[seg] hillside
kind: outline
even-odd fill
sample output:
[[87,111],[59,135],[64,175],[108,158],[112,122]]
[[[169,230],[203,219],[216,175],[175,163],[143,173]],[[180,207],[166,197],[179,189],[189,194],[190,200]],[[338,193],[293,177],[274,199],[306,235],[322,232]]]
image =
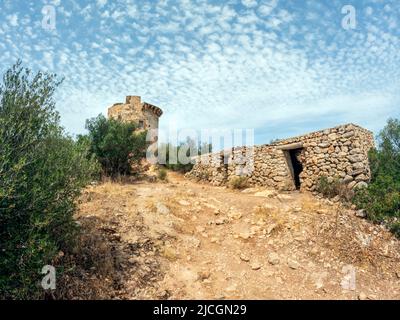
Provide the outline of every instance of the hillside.
[[[169,172],[169,182],[106,183],[89,187],[81,199],[80,209],[76,218],[86,231],[84,242],[89,244],[87,254],[95,257],[98,267],[88,271],[78,273],[71,283],[84,289],[74,298],[155,299],[396,299],[400,299],[400,246],[395,237],[382,228],[356,216],[356,212],[328,200],[318,198],[309,193],[279,193],[273,190],[254,188],[238,191],[198,183],[184,179],[181,175]],[[72,287],[70,295],[77,295]]]

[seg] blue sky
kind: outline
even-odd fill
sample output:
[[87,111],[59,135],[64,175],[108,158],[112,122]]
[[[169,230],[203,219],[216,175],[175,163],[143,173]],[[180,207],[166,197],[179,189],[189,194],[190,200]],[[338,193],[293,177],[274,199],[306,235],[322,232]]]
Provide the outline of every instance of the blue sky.
[[[254,128],[256,144],[266,143],[275,138],[283,138],[349,122],[356,123],[376,132],[385,125],[387,117],[400,117],[400,5],[398,0],[344,1],[327,0],[323,1],[236,0],[228,1],[205,0],[195,1],[184,0],[134,1],[111,0],[83,1],[72,0],[36,1],[0,0],[0,68],[1,74],[20,57],[29,68],[54,72],[66,79],[57,92],[57,105],[63,124],[69,132],[74,134],[84,132],[85,119],[104,113],[110,104],[124,101],[125,95],[141,95],[143,100],[161,107],[164,111],[161,121],[161,129],[173,122],[181,128]],[[345,15],[340,12],[344,5],[352,5],[356,11],[356,29],[345,30],[340,24]],[[44,5],[53,5],[56,13],[55,31],[42,28],[42,10]]]

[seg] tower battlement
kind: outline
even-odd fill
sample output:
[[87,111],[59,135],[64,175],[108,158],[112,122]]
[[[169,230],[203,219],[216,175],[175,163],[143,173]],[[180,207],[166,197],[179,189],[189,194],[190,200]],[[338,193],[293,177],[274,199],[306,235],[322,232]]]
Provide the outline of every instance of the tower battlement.
[[114,119],[125,122],[133,122],[137,123],[140,129],[150,130],[151,129],[158,129],[159,122],[159,118],[164,112],[158,107],[149,103],[145,102],[141,102],[141,96],[126,96],[125,103],[116,103],[112,106],[108,108],[108,116],[110,119]]

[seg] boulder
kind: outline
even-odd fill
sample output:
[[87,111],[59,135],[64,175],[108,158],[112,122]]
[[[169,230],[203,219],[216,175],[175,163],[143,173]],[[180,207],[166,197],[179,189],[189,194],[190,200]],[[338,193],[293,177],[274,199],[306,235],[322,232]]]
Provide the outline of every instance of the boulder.
[[354,187],[354,189],[359,189],[368,187],[368,184],[366,182],[362,181],[358,182]]

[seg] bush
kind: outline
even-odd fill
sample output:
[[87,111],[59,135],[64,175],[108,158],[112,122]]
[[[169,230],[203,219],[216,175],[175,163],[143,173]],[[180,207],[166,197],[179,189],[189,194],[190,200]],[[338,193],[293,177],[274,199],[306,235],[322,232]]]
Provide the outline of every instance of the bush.
[[167,180],[167,171],[164,169],[162,168],[158,170],[158,174],[157,175],[158,179],[162,180],[163,181]]
[[137,125],[134,123],[125,123],[112,119],[106,119],[101,113],[98,117],[87,120],[86,127],[89,133],[87,138],[81,136],[80,140],[89,140],[90,149],[100,163],[103,169],[103,173],[108,176],[115,177],[121,175],[126,175],[132,173],[132,168],[133,164],[137,164],[145,155],[147,143],[146,142],[146,131],[135,132]]
[[72,245],[77,229],[73,219],[76,200],[82,188],[95,176],[97,168],[96,162],[89,157],[87,148],[82,144],[78,144],[65,134],[59,124],[59,118],[53,98],[54,91],[60,83],[55,76],[39,72],[33,76],[19,62],[5,73],[0,90],[0,266],[0,298],[43,298],[44,291],[39,286],[42,276],[40,272],[44,265],[54,264],[55,258],[60,250],[68,250]]
[[368,218],[375,222],[387,224],[390,229],[398,236],[400,236],[400,229],[398,220],[400,217],[400,121],[397,119],[389,119],[387,125],[378,135],[378,148],[370,151],[369,155],[371,171],[371,182],[368,187],[357,191],[353,201],[359,209],[365,209]]
[[320,176],[317,182],[316,191],[321,194],[325,197],[329,198],[333,198],[337,196],[344,201],[351,201],[355,193],[350,189],[347,188],[346,184],[343,183],[339,177],[331,179],[325,176]]
[[325,176],[321,176],[318,180],[316,188],[316,191],[321,194],[325,197],[329,198],[333,198],[339,194],[339,187],[340,183],[338,179],[335,179],[331,181]]
[[228,185],[233,189],[243,189],[247,187],[248,185],[248,181],[247,177],[241,176],[235,176],[231,178],[230,178],[228,182]]

